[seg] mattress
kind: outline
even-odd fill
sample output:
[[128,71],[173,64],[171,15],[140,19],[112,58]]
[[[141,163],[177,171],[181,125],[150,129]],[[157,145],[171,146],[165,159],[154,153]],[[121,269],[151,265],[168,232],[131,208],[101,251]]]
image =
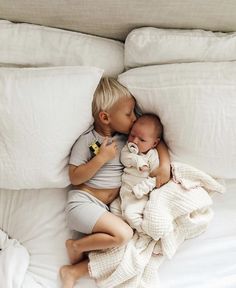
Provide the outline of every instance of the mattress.
[[[68,230],[64,211],[68,189],[40,189],[38,190],[23,190],[19,191],[9,190],[0,190],[0,246],[2,250],[0,256],[0,271],[1,287],[48,288],[60,287],[60,281],[58,275],[58,271],[61,266],[69,262],[64,244],[65,240],[73,236],[73,232]],[[206,232],[199,237],[184,242],[173,258],[164,262],[158,271],[161,283],[163,288],[190,288],[198,287],[236,288],[236,212],[235,208],[236,202],[236,180],[226,181],[227,191],[224,195],[214,195],[214,218]],[[93,288],[97,287],[94,281],[89,278],[83,278],[77,283],[76,288]],[[17,268],[18,274],[14,273]]]

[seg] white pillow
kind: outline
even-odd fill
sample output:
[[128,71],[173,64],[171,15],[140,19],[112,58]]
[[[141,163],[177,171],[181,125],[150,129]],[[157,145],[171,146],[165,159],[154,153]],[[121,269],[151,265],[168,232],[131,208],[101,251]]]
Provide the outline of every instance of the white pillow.
[[73,144],[82,132],[88,128],[92,121],[91,109],[91,105],[93,94],[102,75],[102,69],[91,67],[59,67],[57,68],[0,68],[0,188],[11,189],[42,188],[52,187],[57,188],[66,187],[69,183],[67,167],[69,153]]
[[104,75],[115,77],[124,71],[124,44],[118,41],[90,35],[58,29],[29,24],[16,24],[5,21],[0,21],[0,66],[28,66],[32,67],[51,66],[78,66],[76,65],[93,66],[98,67],[104,70]]
[[158,114],[164,126],[164,138],[170,150],[172,160],[184,162],[202,170],[216,177],[236,178],[236,151],[235,147],[236,143],[236,63],[224,62],[222,63],[207,63],[175,64],[147,67],[132,69],[120,75],[118,79],[121,83],[127,87],[135,97],[143,112],[150,112]]
[[150,27],[134,29],[126,38],[125,47],[125,64],[126,68],[130,68],[149,65],[173,63],[213,61],[215,62],[236,60],[236,33],[215,33],[210,31],[198,30],[163,29],[154,28]]

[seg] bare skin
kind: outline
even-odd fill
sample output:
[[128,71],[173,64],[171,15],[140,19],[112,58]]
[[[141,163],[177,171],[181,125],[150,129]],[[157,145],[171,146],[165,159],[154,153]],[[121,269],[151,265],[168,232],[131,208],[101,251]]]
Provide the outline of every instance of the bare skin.
[[[77,240],[70,239],[66,241],[66,245],[68,253],[70,260],[73,265],[67,265],[63,266],[60,270],[60,275],[63,286],[63,288],[72,288],[77,280],[87,275],[88,273],[88,259],[83,260],[81,261],[84,252],[95,250],[98,250],[115,247],[123,245],[131,239],[133,235],[133,230],[122,220],[116,216],[109,212],[105,212],[99,219],[95,225],[91,235],[85,236],[84,238]],[[119,230],[116,228],[119,227]]]
[[83,259],[83,252],[79,253],[76,248],[74,248],[75,245],[74,244],[75,240],[71,239],[67,239],[69,240],[66,240],[66,247],[70,261],[70,262],[72,265],[77,263]]
[[81,278],[87,275],[88,275],[88,259],[82,261],[75,265],[66,265],[60,268],[60,275],[62,282],[63,286],[61,287],[66,288],[70,288],[74,287],[75,282]]
[[77,188],[80,190],[87,192],[95,197],[101,201],[106,204],[109,204],[118,196],[119,192],[119,188],[103,189],[97,189],[89,186],[83,183],[83,184],[78,185]]
[[[66,241],[66,245],[68,253],[69,258],[72,264],[74,264],[81,260],[84,252],[105,249],[109,248],[116,247],[123,245],[131,239],[133,234],[133,230],[122,220],[116,216],[109,212],[105,212],[99,219],[95,225],[93,231],[93,233],[78,240],[74,240],[70,239]],[[118,232],[117,227],[120,227]]]

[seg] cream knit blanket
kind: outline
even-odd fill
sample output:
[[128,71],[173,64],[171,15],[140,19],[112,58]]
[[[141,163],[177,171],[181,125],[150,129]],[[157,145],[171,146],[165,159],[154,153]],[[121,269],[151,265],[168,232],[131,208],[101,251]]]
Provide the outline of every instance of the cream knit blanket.
[[[89,269],[91,277],[95,278],[98,286],[104,288],[158,288],[158,269],[165,257],[171,258],[176,252],[181,243],[186,239],[190,239],[199,235],[205,231],[213,215],[211,207],[212,203],[211,196],[213,192],[224,192],[224,187],[211,177],[203,172],[185,164],[174,162],[172,165],[172,179],[160,188],[156,189],[151,192],[143,214],[142,233],[135,232],[133,238],[126,246],[89,253]],[[120,202],[118,197],[111,205],[111,211],[120,217]]]

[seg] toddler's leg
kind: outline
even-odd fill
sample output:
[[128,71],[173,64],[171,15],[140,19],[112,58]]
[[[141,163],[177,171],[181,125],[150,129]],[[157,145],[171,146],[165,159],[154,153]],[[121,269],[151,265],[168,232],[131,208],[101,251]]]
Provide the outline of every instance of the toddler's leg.
[[78,252],[75,248],[74,250],[74,242],[79,240],[68,239],[67,241],[66,239],[66,246],[68,254],[71,264],[75,264],[81,261],[83,258],[84,257],[83,252],[79,253]]
[[66,265],[60,268],[60,274],[61,280],[63,285],[62,288],[70,288],[74,287],[75,282],[80,279],[80,278],[85,276],[88,275],[88,259],[85,260],[75,265]]
[[99,218],[94,227],[91,235],[86,236],[81,239],[75,240],[68,240],[71,242],[67,246],[68,254],[72,255],[71,260],[76,259],[76,257],[80,257],[82,253],[87,251],[98,250],[116,247],[126,244],[133,236],[133,231],[130,226],[118,217],[109,212],[104,212],[100,218]]

